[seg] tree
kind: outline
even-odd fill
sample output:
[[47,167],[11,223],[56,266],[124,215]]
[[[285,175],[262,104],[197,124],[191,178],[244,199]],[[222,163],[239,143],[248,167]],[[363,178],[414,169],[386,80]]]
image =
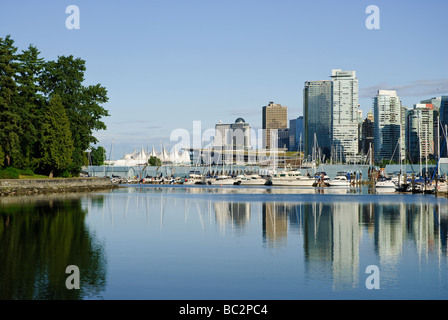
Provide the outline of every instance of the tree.
[[148,163],[151,166],[156,166],[158,167],[162,165],[162,164],[161,160],[157,157],[153,156],[150,156],[150,160],[149,158]]
[[39,163],[40,168],[52,178],[55,172],[55,171],[60,172],[66,170],[72,163],[72,156],[74,148],[70,128],[70,124],[63,105],[62,104],[62,100],[58,95],[54,95],[50,101],[45,111],[43,121],[41,135],[40,139],[41,143],[40,149],[42,153]]
[[61,98],[70,122],[70,128],[72,133],[74,146],[73,153],[73,164],[70,171],[77,174],[84,163],[83,155],[93,142],[93,145],[99,141],[93,136],[93,131],[103,130],[107,127],[101,120],[101,118],[110,114],[100,105],[108,101],[107,90],[99,84],[86,87],[82,84],[84,80],[85,65],[85,61],[79,58],[60,56],[57,61],[49,61],[45,63],[41,84],[44,91],[48,96],[58,94]]
[[94,166],[99,166],[103,165],[106,158],[106,150],[101,146],[97,147],[99,148],[92,147],[91,150],[90,154],[91,162],[90,164]]
[[44,64],[44,59],[39,57],[40,53],[36,47],[30,45],[27,50],[22,51],[22,54],[18,55],[18,64],[16,78],[16,82],[18,86],[18,95],[17,102],[19,106],[18,110],[18,114],[20,118],[20,125],[22,134],[20,138],[21,157],[13,164],[18,167],[25,168],[30,167],[32,160],[36,155],[37,150],[38,136],[38,129],[42,122],[43,109],[46,102],[42,94],[42,89],[39,85],[40,79]]
[[17,48],[14,45],[14,41],[8,36],[4,39],[0,37],[0,149],[2,150],[0,153],[3,157],[1,163],[7,166],[11,166],[13,163],[15,158],[18,158],[20,154],[20,142],[19,138],[22,132],[20,126],[19,127],[20,118],[17,106],[17,100],[18,92],[14,77],[17,68],[16,55]]

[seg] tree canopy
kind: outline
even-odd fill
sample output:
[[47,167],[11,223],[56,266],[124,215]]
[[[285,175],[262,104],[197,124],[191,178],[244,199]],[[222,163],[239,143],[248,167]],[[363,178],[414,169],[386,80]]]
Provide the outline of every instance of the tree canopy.
[[68,172],[72,175],[78,175],[85,162],[85,154],[92,144],[98,143],[97,138],[93,135],[95,131],[107,129],[102,118],[110,115],[102,105],[108,101],[106,88],[99,84],[84,86],[86,66],[84,60],[70,56],[59,56],[55,61],[45,61],[36,47],[31,45],[20,53],[14,45],[14,41],[9,35],[0,39],[0,167],[13,167],[21,169],[31,169],[44,174]]

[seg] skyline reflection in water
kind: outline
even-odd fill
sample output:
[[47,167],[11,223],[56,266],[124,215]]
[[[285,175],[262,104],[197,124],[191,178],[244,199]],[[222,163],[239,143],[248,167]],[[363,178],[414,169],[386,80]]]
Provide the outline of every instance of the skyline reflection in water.
[[[97,242],[104,244],[102,256],[107,258],[102,284],[98,289],[104,299],[342,299],[421,299],[444,299],[448,296],[447,263],[447,239],[448,223],[447,200],[423,195],[362,195],[314,194],[310,191],[299,194],[287,189],[273,191],[263,188],[246,188],[246,192],[232,188],[204,188],[130,187],[103,194],[89,194],[80,198],[81,208],[87,212],[84,223]],[[370,265],[377,265],[381,273],[381,288],[377,290],[366,290],[366,268]]]

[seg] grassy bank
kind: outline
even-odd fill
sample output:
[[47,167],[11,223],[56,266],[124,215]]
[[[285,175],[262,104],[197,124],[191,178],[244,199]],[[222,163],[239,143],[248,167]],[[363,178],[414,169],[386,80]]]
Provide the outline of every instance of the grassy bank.
[[44,179],[49,177],[41,175],[34,174],[34,172],[33,171],[28,169],[26,170],[9,167],[5,168],[0,168],[0,179]]

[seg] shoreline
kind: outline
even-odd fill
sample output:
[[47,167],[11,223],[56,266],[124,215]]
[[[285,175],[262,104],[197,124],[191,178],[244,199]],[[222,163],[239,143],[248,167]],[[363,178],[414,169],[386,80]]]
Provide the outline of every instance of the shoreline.
[[110,179],[108,178],[86,177],[88,178],[70,178],[26,179],[0,179],[0,196],[31,195],[36,194],[57,193],[80,192],[86,192],[115,189],[119,187],[112,183]]

